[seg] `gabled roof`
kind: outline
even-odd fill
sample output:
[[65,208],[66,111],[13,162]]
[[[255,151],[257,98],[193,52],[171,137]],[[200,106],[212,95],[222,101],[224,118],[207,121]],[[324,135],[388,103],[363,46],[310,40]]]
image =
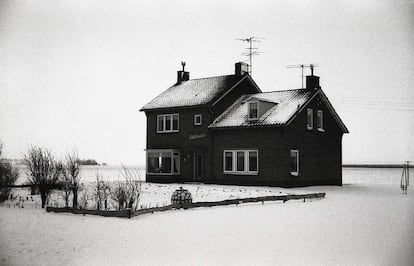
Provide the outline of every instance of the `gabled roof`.
[[[277,91],[245,95],[240,98],[230,107],[210,124],[208,128],[214,129],[227,128],[261,127],[264,126],[285,126],[290,124],[296,116],[315,96],[320,95],[322,99],[325,103],[344,133],[348,133],[347,129],[335,111],[324,93],[319,89],[314,93],[306,89],[295,89],[293,90],[289,90]],[[256,100],[274,103],[276,105],[272,107],[257,120],[248,120],[248,102],[251,100]]]
[[[156,109],[162,109],[180,107],[190,107],[211,104],[239,84],[242,80],[249,79],[256,86],[253,80],[247,75],[242,76],[230,75],[224,75],[226,76],[208,77],[209,78],[191,79],[180,84],[175,84],[163,92],[143,107],[140,111],[144,111]],[[258,91],[261,90],[257,87]]]

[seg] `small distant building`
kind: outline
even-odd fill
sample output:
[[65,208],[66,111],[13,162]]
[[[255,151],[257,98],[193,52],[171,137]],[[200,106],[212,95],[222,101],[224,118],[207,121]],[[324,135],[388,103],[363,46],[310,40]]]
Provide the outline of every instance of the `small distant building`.
[[196,79],[190,79],[189,72],[182,70],[177,72],[177,82],[139,110],[144,111],[147,117],[146,167],[146,181],[151,182],[195,182],[244,185],[296,186],[319,185],[342,185],[342,137],[348,130],[319,85],[319,77],[312,75],[306,77],[306,88],[266,92],[262,92],[247,71],[248,67],[245,63],[236,63],[234,75],[229,75]]

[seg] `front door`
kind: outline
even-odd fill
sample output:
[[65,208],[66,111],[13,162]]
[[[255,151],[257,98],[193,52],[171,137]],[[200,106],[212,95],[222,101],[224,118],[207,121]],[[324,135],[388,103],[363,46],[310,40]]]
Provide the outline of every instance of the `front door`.
[[193,181],[196,182],[202,181],[204,176],[204,157],[202,152],[194,152],[194,156],[193,157],[194,161],[193,166],[194,164],[193,171]]

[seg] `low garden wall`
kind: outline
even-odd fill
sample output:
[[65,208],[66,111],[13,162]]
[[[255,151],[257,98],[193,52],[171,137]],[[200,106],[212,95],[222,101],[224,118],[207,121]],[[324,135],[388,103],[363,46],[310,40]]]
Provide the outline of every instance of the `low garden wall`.
[[61,208],[48,206],[46,207],[46,211],[48,212],[65,213],[96,215],[108,217],[112,217],[129,218],[145,214],[182,208],[187,209],[203,207],[209,207],[231,205],[236,205],[244,203],[249,203],[271,201],[281,201],[285,202],[291,200],[301,200],[306,201],[306,199],[324,198],[326,193],[309,193],[311,194],[291,195],[268,196],[249,198],[230,199],[221,201],[207,202],[198,202],[183,204],[168,205],[166,206],[142,209],[134,211],[130,209],[115,211],[89,210],[81,209],[77,209],[66,207]]

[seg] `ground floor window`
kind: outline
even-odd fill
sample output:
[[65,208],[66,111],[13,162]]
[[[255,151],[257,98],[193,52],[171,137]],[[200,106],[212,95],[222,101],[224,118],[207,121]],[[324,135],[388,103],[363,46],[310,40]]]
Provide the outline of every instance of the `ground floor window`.
[[224,173],[239,174],[258,174],[258,150],[224,150],[223,157],[223,164]]
[[180,174],[180,155],[179,151],[170,149],[162,149],[158,150],[147,150],[147,174]]
[[290,151],[291,163],[291,175],[298,176],[299,174],[299,151],[297,150],[292,150]]

